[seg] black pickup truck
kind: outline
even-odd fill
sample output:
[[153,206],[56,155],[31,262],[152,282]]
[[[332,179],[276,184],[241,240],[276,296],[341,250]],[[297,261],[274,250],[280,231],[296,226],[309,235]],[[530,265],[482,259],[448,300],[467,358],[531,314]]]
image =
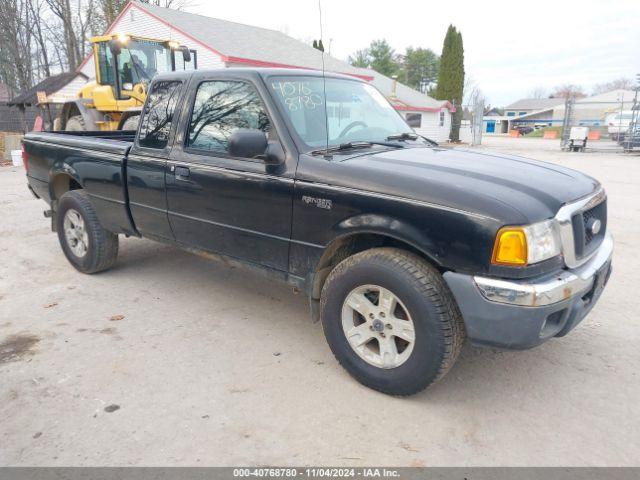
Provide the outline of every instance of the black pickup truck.
[[31,133],[23,141],[29,188],[51,206],[47,212],[68,261],[82,273],[95,273],[114,266],[118,250],[118,235],[145,237],[244,264],[287,282],[308,294],[313,319],[320,319],[330,348],[344,368],[363,384],[386,393],[405,395],[416,393],[444,375],[453,364],[466,337],[476,344],[521,349],[567,334],[595,305],[610,275],[613,240],[607,229],[606,193],[596,180],[573,170],[525,158],[439,147],[416,134],[378,91],[367,83],[346,76],[291,69],[229,69],[162,75],[153,80],[137,133],[133,132]]

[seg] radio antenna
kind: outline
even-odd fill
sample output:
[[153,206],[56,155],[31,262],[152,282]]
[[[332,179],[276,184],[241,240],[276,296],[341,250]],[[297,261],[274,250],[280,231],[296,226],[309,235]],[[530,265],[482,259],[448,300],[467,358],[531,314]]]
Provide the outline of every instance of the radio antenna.
[[322,43],[323,34],[322,11],[321,4],[321,0],[318,0],[319,17],[320,31],[320,39],[319,44],[321,47],[322,68],[323,90],[325,117],[326,148],[325,153],[325,158],[329,156],[329,133],[328,110],[327,104],[326,85],[325,67],[325,63],[324,54],[325,56],[323,41]]

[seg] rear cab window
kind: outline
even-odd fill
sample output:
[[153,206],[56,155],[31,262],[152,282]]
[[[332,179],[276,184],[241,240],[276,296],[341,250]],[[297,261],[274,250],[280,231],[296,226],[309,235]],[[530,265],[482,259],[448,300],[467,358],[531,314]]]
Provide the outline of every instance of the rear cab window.
[[169,136],[181,91],[182,82],[173,80],[167,81],[158,81],[153,84],[142,113],[139,132],[137,137],[139,146],[154,149],[162,149],[166,148],[169,140]]

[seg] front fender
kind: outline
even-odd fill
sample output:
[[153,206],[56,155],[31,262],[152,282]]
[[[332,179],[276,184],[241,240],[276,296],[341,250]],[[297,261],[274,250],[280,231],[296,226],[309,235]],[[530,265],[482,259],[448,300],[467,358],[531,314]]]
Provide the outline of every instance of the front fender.
[[395,240],[409,245],[424,254],[430,261],[440,267],[441,265],[440,257],[437,246],[424,230],[419,229],[406,221],[386,215],[367,213],[353,216],[345,219],[336,224],[334,230],[335,236],[328,248],[334,243],[343,241],[346,237],[365,234],[372,234],[394,239]]

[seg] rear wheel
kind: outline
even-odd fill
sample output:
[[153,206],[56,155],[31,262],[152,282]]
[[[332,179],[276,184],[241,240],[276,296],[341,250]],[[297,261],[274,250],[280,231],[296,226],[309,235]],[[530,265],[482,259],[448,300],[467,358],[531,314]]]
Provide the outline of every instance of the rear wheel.
[[121,129],[124,130],[137,130],[140,118],[139,114],[134,116],[128,117],[124,122]]
[[86,131],[86,126],[83,118],[81,115],[77,115],[69,118],[66,123],[65,131]]
[[57,231],[60,244],[67,259],[76,269],[84,273],[96,273],[110,268],[116,262],[118,250],[118,236],[104,229],[100,224],[86,193],[81,190],[75,190],[64,193],[59,202],[56,220]]
[[409,395],[419,392],[446,374],[456,360],[465,337],[463,321],[452,295],[438,271],[417,255],[402,250],[390,248],[378,248],[359,253],[344,260],[330,274],[323,288],[321,300],[321,318],[325,336],[336,358],[351,375],[368,387],[394,395]]

